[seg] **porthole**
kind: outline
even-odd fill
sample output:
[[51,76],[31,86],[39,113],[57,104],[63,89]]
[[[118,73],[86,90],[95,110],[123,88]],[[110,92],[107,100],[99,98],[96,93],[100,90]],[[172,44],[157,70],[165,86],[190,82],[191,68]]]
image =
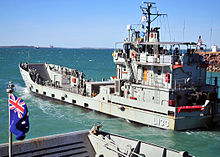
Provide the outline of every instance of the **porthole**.
[[84,107],[88,107],[90,105],[88,103],[84,103]]
[[120,109],[121,111],[125,111],[125,107],[121,107]]
[[72,104],[76,104],[76,100],[72,99]]

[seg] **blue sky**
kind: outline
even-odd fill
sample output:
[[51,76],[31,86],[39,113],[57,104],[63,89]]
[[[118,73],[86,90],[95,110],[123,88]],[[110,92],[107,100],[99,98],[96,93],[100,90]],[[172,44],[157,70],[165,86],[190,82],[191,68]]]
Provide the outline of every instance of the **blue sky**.
[[[141,19],[141,12],[140,8],[141,0],[72,0],[0,0],[0,46],[9,45],[23,45],[46,46],[53,45],[56,47],[78,48],[83,47],[96,47],[101,48],[105,47],[109,48],[114,47],[114,43],[118,41],[123,41],[127,34],[126,25],[130,24],[139,23]],[[157,19],[154,24],[160,24],[161,30],[161,40],[174,41],[183,41],[184,18],[185,22],[184,41],[197,41],[199,35],[201,35],[204,43],[205,43],[209,46],[215,44],[220,47],[220,1],[218,0],[165,0],[155,0],[158,8],[161,13],[167,13],[169,17],[162,17]]]

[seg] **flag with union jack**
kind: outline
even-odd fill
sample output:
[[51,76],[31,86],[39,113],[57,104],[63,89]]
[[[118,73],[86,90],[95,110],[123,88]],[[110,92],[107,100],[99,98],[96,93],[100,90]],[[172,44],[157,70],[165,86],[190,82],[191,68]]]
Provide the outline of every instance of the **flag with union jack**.
[[20,98],[15,96],[14,94],[10,93],[9,94],[9,100],[10,118],[10,130],[13,134],[17,135],[16,138],[18,140],[22,140],[24,139],[26,135],[25,135],[29,130],[29,113],[26,105],[24,101]]

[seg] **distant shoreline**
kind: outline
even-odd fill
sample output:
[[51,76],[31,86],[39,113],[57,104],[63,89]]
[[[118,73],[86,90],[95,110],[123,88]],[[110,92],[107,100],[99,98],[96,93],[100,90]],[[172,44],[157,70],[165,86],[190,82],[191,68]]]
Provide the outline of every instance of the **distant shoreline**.
[[22,46],[18,45],[20,46],[0,46],[0,48],[33,48],[37,49],[46,48],[51,49],[55,48],[68,49],[95,49],[95,50],[110,49],[111,50],[115,48],[100,48],[86,47],[76,48],[72,48],[58,47],[42,47],[30,46],[26,46],[20,45]]
[[33,46],[0,46],[0,48],[36,48]]

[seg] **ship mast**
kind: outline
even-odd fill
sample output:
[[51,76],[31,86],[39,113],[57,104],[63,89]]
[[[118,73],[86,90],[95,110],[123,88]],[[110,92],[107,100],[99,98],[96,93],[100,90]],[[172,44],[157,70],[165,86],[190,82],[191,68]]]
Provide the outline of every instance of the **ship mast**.
[[[151,9],[152,7],[155,8],[157,7],[154,7],[152,6],[157,3],[152,2],[144,2],[142,3],[146,4],[147,7],[144,7],[140,6],[140,7],[142,10],[143,15],[147,18],[147,22],[146,20],[147,26],[148,35],[147,33],[148,36],[146,37],[148,37],[147,40],[149,43],[150,32],[151,26],[150,26],[153,21],[158,17],[161,16],[166,15],[168,14],[161,14],[157,12],[158,13],[151,13]],[[151,21],[151,16],[156,16],[152,19]]]

